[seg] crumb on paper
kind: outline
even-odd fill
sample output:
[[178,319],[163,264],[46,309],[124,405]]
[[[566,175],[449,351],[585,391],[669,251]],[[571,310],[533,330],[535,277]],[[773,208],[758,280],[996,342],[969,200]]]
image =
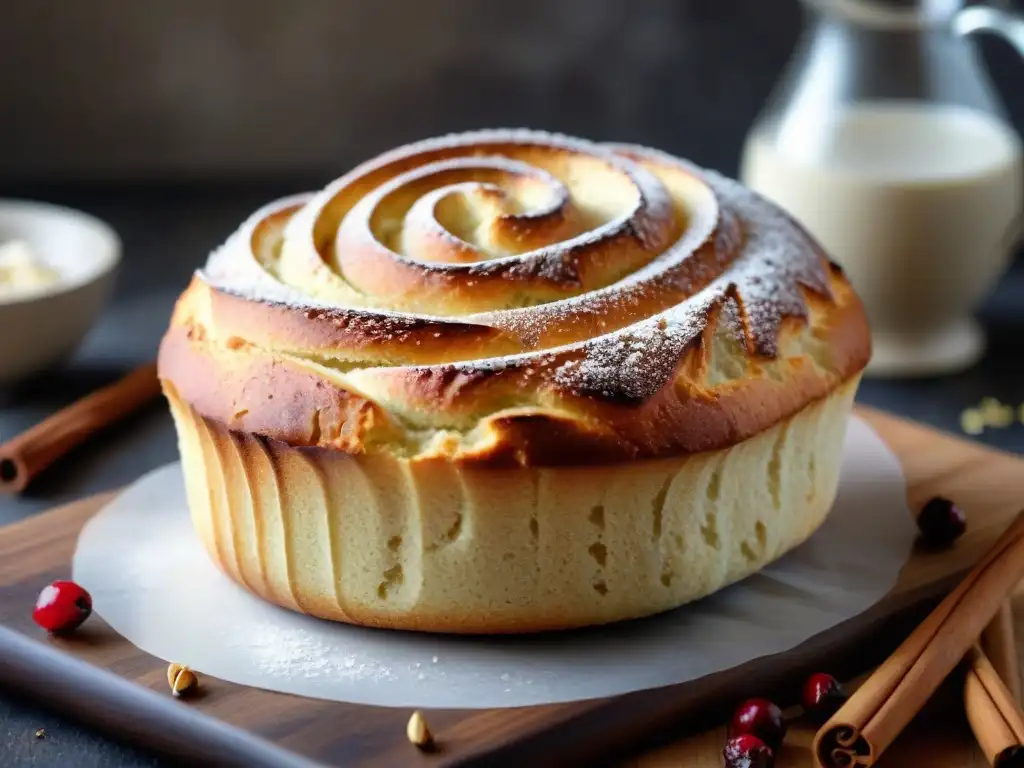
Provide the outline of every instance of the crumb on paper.
[[36,739],[44,739],[46,735],[45,729],[39,727],[34,734]]

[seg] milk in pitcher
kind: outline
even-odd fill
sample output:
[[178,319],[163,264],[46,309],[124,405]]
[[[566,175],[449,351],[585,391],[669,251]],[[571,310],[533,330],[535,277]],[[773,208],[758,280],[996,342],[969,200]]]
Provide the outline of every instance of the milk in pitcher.
[[914,370],[916,360],[932,371],[945,355],[954,366],[980,344],[980,335],[969,313],[989,289],[993,273],[1003,270],[1019,233],[1023,176],[1021,144],[1013,130],[994,116],[963,106],[896,100],[861,103],[840,108],[831,116],[829,130],[801,136],[799,126],[780,137],[777,124],[763,123],[750,134],[743,153],[742,181],[788,211],[805,226],[844,269],[864,301],[873,330],[874,369]]

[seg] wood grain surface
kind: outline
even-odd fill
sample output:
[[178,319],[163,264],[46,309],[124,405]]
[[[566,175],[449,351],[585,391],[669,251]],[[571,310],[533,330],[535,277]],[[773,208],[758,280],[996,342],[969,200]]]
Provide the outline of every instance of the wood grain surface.
[[[498,710],[432,710],[424,713],[439,742],[439,750],[421,755],[404,737],[409,710],[316,701],[239,686],[203,676],[202,696],[184,705],[314,760],[329,764],[390,766],[475,764],[502,765],[629,762],[645,766],[719,766],[722,731],[715,727],[738,699],[757,694],[792,701],[794,688],[809,671],[824,669],[848,678],[880,661],[991,542],[1024,503],[1024,461],[880,413],[860,411],[901,459],[912,509],[936,493],[952,497],[969,511],[969,531],[953,550],[942,554],[916,552],[903,570],[897,588],[873,609],[789,652],[690,683],[606,699],[551,706]],[[6,626],[168,697],[165,663],[138,650],[94,616],[74,638],[48,639],[30,621],[31,606],[42,584],[67,575],[78,531],[105,499],[78,502],[0,530],[0,619]],[[931,732],[936,763],[900,757],[899,749],[916,749],[912,733],[895,746],[886,766],[973,766],[969,742],[954,690],[948,695],[953,703],[915,725]],[[796,726],[777,765],[808,766],[811,730]],[[111,733],[149,743],[144,728],[127,728],[121,717],[104,717],[103,701],[97,701],[89,719]],[[640,746],[661,743],[670,745],[634,759]],[[39,696],[56,700],[62,693],[43,689]],[[673,740],[696,732],[697,737],[671,745]]]

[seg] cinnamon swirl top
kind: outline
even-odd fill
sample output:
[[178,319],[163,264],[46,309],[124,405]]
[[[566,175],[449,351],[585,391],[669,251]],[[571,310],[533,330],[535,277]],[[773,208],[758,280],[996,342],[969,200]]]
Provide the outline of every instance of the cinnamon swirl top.
[[205,418],[291,444],[361,453],[388,452],[412,459],[531,465],[587,463],[669,455],[729,446],[785,418],[863,369],[871,352],[865,316],[848,283],[803,230],[778,209],[736,183],[665,154],[636,146],[608,145],[526,130],[470,132],[412,144],[366,162],[317,193],[280,200],[256,212],[210,258],[179,301],[160,353],[160,378]]

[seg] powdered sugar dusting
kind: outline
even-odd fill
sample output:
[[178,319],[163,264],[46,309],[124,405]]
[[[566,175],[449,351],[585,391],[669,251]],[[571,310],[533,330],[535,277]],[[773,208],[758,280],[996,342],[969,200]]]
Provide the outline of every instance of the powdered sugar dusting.
[[683,354],[703,332],[712,306],[721,300],[721,292],[713,289],[685,304],[672,309],[660,316],[637,324],[623,331],[586,343],[583,347],[584,354],[581,358],[567,361],[556,370],[555,379],[561,385],[578,395],[641,402],[655,395],[672,376]]
[[[423,141],[385,154],[358,167],[317,194],[296,197],[261,209],[212,256],[200,276],[216,288],[250,300],[277,303],[299,311],[311,322],[357,323],[368,334],[386,342],[403,343],[402,329],[430,323],[442,334],[469,323],[508,331],[522,342],[521,353],[491,358],[457,359],[420,370],[526,371],[576,395],[630,402],[648,400],[671,380],[682,357],[703,332],[714,307],[721,307],[721,321],[754,353],[770,358],[776,354],[776,337],[783,317],[806,317],[805,289],[828,296],[828,261],[803,230],[773,205],[731,180],[655,150],[628,145],[601,145],[548,133],[531,131],[483,131]],[[569,205],[562,181],[520,159],[502,154],[522,147],[537,147],[600,159],[627,179],[636,193],[618,215],[578,236],[522,254],[493,257],[481,252],[472,263],[427,263],[411,255],[392,252],[375,240],[369,223],[374,210],[388,195],[437,176],[442,182],[409,208],[410,226],[437,233],[447,232],[432,217],[435,203],[454,185],[477,184],[458,179],[458,173],[487,171],[500,181],[502,175],[530,177],[551,188],[552,205]],[[526,305],[455,316],[444,306],[436,314],[395,310],[387,296],[368,295],[358,287],[345,287],[345,257],[357,244],[428,274],[458,275],[468,289],[475,277],[499,275],[510,284],[525,279]],[[680,237],[636,270],[610,284],[575,296],[570,289],[577,279],[575,254],[627,232],[646,248],[658,241],[679,204],[688,209],[687,225]],[[334,259],[342,268],[326,276],[366,306],[339,304],[326,289],[314,295],[282,278],[280,240],[308,238],[306,267],[331,269],[317,253],[324,225],[338,215]],[[658,170],[682,171],[705,182],[704,192],[684,201],[673,200]],[[332,204],[345,190],[397,164],[401,170],[340,211]],[[534,278],[567,288],[571,293],[531,305],[528,288]],[[276,234],[262,223],[291,205],[296,213]],[[547,338],[564,340],[560,345],[545,349]],[[529,225],[531,213],[519,216]]]
[[374,682],[379,683],[398,680],[398,675],[390,666],[344,652],[335,645],[324,642],[323,637],[302,627],[290,626],[285,623],[268,623],[262,625],[246,638],[244,651],[250,655],[254,665],[262,674],[310,679],[323,677],[334,679],[341,677],[356,681]]
[[775,357],[777,333],[782,317],[806,317],[807,309],[801,286],[824,295],[829,293],[825,259],[810,239],[803,234],[786,215],[740,185],[719,176],[715,180],[716,189],[728,207],[742,212],[747,238],[743,253],[733,264],[728,276],[735,282],[753,347],[759,355]]

